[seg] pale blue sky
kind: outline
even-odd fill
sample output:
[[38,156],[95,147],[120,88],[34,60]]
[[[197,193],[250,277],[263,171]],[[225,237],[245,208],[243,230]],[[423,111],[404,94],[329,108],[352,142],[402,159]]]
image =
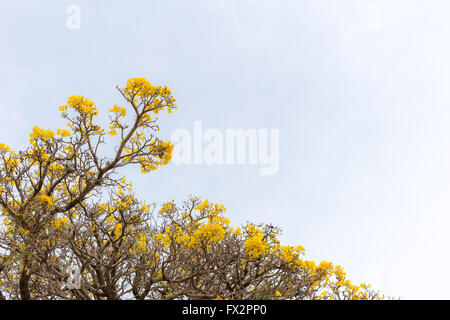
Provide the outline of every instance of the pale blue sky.
[[[201,120],[205,128],[280,128],[280,171],[274,176],[260,176],[258,166],[171,165],[142,177],[137,168],[126,171],[140,197],[149,201],[182,200],[190,193],[225,204],[233,224],[247,221],[271,223],[284,228],[284,242],[303,244],[311,258],[329,260],[342,265],[356,282],[373,280],[384,293],[405,298],[449,298],[450,275],[445,270],[450,261],[449,245],[450,203],[450,61],[450,3],[444,0],[426,1],[398,0],[385,1],[349,0],[269,1],[265,0],[117,1],[108,0],[36,1],[17,0],[0,3],[0,113],[0,140],[16,148],[25,146],[32,125],[52,128],[61,127],[58,108],[71,94],[81,94],[96,102],[102,111],[121,101],[114,87],[129,78],[143,76],[156,83],[169,85],[177,99],[179,108],[174,114],[161,117],[162,133],[167,136],[178,127],[192,130],[193,121]],[[81,30],[71,30],[66,27],[67,7],[72,4],[81,7]],[[380,7],[380,29],[369,29],[370,7]]]

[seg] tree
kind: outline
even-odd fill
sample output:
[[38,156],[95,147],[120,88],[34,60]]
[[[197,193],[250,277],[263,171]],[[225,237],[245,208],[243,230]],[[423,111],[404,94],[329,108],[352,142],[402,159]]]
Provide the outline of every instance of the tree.
[[[60,109],[63,118],[68,121],[67,128],[54,131],[34,127],[30,135],[30,145],[26,150],[17,152],[0,143],[0,204],[3,225],[0,232],[0,299],[312,299],[379,299],[379,295],[366,285],[354,286],[347,279],[343,269],[328,262],[316,263],[303,259],[304,249],[300,246],[282,246],[277,238],[280,230],[274,226],[246,224],[240,228],[232,228],[224,215],[225,207],[192,196],[178,207],[173,201],[163,204],[158,210],[156,204],[148,204],[135,198],[131,183],[119,175],[119,168],[129,165],[139,165],[144,174],[170,162],[173,145],[156,137],[159,129],[155,115],[164,110],[172,112],[177,106],[169,88],[153,85],[144,78],[129,79],[124,88],[117,88],[128,107],[114,105],[109,112],[109,126],[106,130],[96,123],[97,109],[94,103],[81,96],[72,95]],[[114,149],[104,148],[112,144],[105,142],[111,138],[116,140]]]

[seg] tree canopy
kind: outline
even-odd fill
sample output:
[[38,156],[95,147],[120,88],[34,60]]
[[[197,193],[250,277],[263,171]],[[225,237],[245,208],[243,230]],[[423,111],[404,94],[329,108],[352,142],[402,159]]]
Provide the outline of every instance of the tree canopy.
[[157,114],[163,111],[170,113],[177,108],[171,90],[165,86],[154,85],[144,78],[128,79],[125,87],[117,89],[124,101],[123,106],[115,105],[109,110],[109,124],[106,129],[97,123],[98,110],[94,102],[77,95],[69,97],[66,104],[60,107],[62,118],[68,121],[66,129],[48,130],[35,126],[30,133],[29,145],[25,150],[15,151],[0,142],[0,203],[2,219],[0,223],[0,299],[283,299],[378,299],[382,298],[366,284],[354,285],[347,279],[343,268],[326,261],[318,263],[305,259],[304,247],[282,245],[278,239],[281,229],[271,225],[257,225],[248,223],[240,227],[233,227],[225,216],[225,206],[192,196],[179,205],[172,201],[158,205],[137,199],[133,192],[132,183],[120,175],[120,169],[125,166],[139,166],[142,173],[148,173],[170,162],[173,144],[158,137]]

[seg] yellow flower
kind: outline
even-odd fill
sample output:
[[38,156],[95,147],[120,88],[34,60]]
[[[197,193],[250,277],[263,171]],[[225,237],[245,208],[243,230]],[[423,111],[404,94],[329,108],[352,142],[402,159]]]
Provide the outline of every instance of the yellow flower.
[[65,217],[62,217],[55,219],[54,224],[56,229],[60,229],[61,227],[65,225],[66,226],[70,225],[69,224],[69,220]]
[[137,237],[138,242],[137,246],[136,251],[146,251],[146,236],[144,235],[145,234],[139,233]]
[[115,226],[115,228],[114,233],[116,238],[119,238],[121,236],[122,232],[122,228],[123,224],[121,223],[117,223]]
[[215,300],[229,300],[229,298],[223,298],[219,296],[214,299]]
[[264,240],[262,234],[261,234],[250,237],[246,240],[245,247],[246,252],[250,257],[251,260],[260,256],[265,252],[268,247],[267,243]]
[[117,135],[117,131],[115,130],[112,130],[108,131],[108,134],[112,136],[113,136]]
[[169,213],[173,211],[174,209],[175,211],[175,207],[173,199],[172,201],[165,204],[161,207],[159,213],[161,214],[165,213]]
[[69,131],[65,129],[57,129],[57,134],[63,137],[70,137],[71,135],[70,131]]
[[127,116],[126,115],[126,108],[121,107],[117,105],[114,105],[113,108],[110,109],[109,112],[113,112],[119,114],[123,117]]
[[131,93],[136,95],[142,98],[147,98],[151,96],[153,94],[157,93],[156,87],[153,86],[149,81],[144,78],[132,78],[127,81],[127,83],[125,89]]
[[52,206],[53,205],[53,201],[52,198],[46,195],[39,195],[35,198],[41,202],[46,204],[48,208]]
[[82,96],[74,95],[70,96],[67,101],[67,106],[73,108],[79,112],[85,114],[92,115],[96,115],[98,112],[95,106],[94,102],[91,101],[87,99]]
[[205,224],[194,232],[193,235],[192,243],[190,244],[194,245],[197,241],[201,241],[203,240],[213,242],[218,242],[222,240],[224,238],[225,234],[225,230],[222,225],[216,224]]
[[30,140],[34,140],[36,138],[40,138],[44,140],[49,140],[53,138],[54,136],[54,132],[50,130],[46,130],[42,129],[37,126],[34,126],[32,133],[30,135]]
[[3,143],[0,143],[0,152],[2,151],[7,152],[11,149],[5,144]]

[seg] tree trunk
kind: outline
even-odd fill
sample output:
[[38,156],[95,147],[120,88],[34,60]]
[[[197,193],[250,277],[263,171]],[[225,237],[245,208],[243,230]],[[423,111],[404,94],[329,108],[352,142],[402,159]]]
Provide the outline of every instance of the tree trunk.
[[31,274],[31,262],[29,256],[26,254],[24,258],[22,271],[21,271],[19,283],[20,297],[23,300],[30,300],[31,296],[29,286],[29,282]]

